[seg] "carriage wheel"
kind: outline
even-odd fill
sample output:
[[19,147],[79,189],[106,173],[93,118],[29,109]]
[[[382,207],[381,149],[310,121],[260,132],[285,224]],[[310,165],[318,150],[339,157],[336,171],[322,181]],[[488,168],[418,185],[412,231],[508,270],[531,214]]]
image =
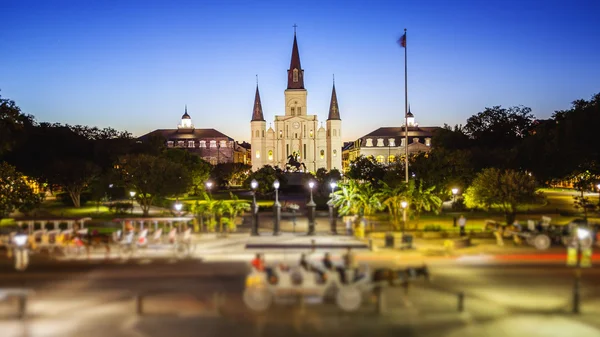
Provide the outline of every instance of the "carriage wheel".
[[545,250],[549,248],[551,244],[551,240],[550,239],[547,235],[543,234],[540,234],[534,237],[534,246],[539,250]]
[[590,236],[589,236],[585,238],[580,240],[580,244],[582,249],[587,249],[592,247],[593,243],[593,238]]
[[343,287],[339,289],[336,297],[336,303],[338,307],[347,312],[352,312],[357,310],[360,308],[362,301],[362,295],[360,290],[355,286],[346,286],[348,287]]
[[128,259],[132,257],[134,253],[134,249],[132,244],[121,244],[118,251],[119,255],[119,257],[123,259]]
[[243,300],[246,306],[250,309],[257,312],[263,312],[267,310],[271,306],[273,299],[272,295],[267,288],[263,287],[251,287],[245,289],[243,295]]
[[189,257],[191,252],[190,245],[187,243],[175,243],[174,246],[174,251],[175,257],[181,259]]

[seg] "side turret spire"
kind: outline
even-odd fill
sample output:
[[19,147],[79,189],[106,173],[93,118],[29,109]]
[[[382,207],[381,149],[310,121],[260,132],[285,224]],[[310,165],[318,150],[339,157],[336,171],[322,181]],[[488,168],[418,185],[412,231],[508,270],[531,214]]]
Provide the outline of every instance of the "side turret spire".
[[259,92],[258,83],[257,84],[256,88],[255,99],[253,109],[252,120],[250,121],[265,121],[263,114],[262,106]]
[[332,92],[329,111],[328,120],[341,120],[340,115],[338,103],[335,86],[335,79],[334,79]]

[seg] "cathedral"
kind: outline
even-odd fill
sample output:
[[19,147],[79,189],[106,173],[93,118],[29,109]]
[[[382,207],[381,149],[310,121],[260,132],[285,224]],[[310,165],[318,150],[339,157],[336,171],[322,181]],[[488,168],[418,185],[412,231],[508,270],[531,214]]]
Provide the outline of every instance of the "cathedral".
[[274,124],[267,129],[262,108],[259,90],[257,85],[251,123],[252,170],[255,171],[268,164],[285,170],[288,162],[295,163],[295,169],[315,172],[320,168],[342,170],[342,157],[341,120],[334,82],[333,85],[326,128],[319,124],[317,116],[308,114],[307,103],[307,91],[304,84],[304,72],[301,65],[296,35],[294,31],[294,36],[290,66],[287,72],[287,88],[284,92],[285,98],[285,115],[275,115]]

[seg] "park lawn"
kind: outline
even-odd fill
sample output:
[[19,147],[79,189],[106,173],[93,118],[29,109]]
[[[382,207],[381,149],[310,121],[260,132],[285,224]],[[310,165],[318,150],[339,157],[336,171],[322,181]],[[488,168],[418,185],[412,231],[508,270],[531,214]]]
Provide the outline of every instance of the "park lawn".
[[[496,212],[468,212],[444,213],[437,214],[429,213],[422,213],[419,219],[409,216],[405,229],[410,230],[422,230],[428,226],[438,226],[443,230],[454,230],[454,217],[458,218],[462,214],[467,219],[466,228],[467,231],[474,230],[479,231],[484,228],[486,220],[492,220],[501,224],[505,223],[505,218],[503,214]],[[553,225],[565,225],[569,223],[573,220],[583,218],[580,216],[563,216],[559,214],[548,213],[543,215],[549,216]],[[369,218],[370,220],[378,223],[377,227],[381,229],[385,229],[389,227],[388,222],[388,217],[387,213],[380,212]],[[517,219],[521,225],[527,225],[527,220],[540,221],[542,214],[517,214]],[[591,223],[600,223],[600,217],[587,217]]]
[[5,218],[7,219],[1,219],[0,222],[0,226],[10,226],[15,224],[14,219],[10,218]]

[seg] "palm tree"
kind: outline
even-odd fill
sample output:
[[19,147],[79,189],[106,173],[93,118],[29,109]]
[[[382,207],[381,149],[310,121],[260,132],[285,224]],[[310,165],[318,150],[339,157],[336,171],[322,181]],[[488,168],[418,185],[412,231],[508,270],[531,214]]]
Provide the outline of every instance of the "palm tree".
[[403,214],[402,201],[409,201],[408,194],[408,190],[407,185],[403,183],[397,186],[393,187],[388,185],[384,183],[381,191],[377,195],[382,205],[388,210],[390,217],[390,222],[394,229],[399,229],[400,225],[403,220]]
[[358,217],[356,223],[358,223],[364,218],[368,218],[382,208],[380,201],[371,184],[367,182],[360,184],[353,180],[349,180],[347,183],[341,184],[341,188],[334,193],[333,202],[334,207],[338,208],[339,215],[354,215]]
[[235,219],[238,215],[242,213],[250,210],[251,206],[249,202],[245,200],[241,200],[234,194],[230,193],[230,199],[231,197],[230,203],[231,207],[229,209],[229,213],[230,217],[229,226],[228,226],[230,230],[234,231],[236,230]]
[[408,194],[410,199],[409,201],[412,208],[415,212],[415,215],[418,223],[422,211],[432,212],[438,213],[442,204],[441,198],[434,194],[435,186],[423,189],[424,184],[422,180],[419,180],[419,184],[416,184],[414,180],[410,180],[408,188]]

